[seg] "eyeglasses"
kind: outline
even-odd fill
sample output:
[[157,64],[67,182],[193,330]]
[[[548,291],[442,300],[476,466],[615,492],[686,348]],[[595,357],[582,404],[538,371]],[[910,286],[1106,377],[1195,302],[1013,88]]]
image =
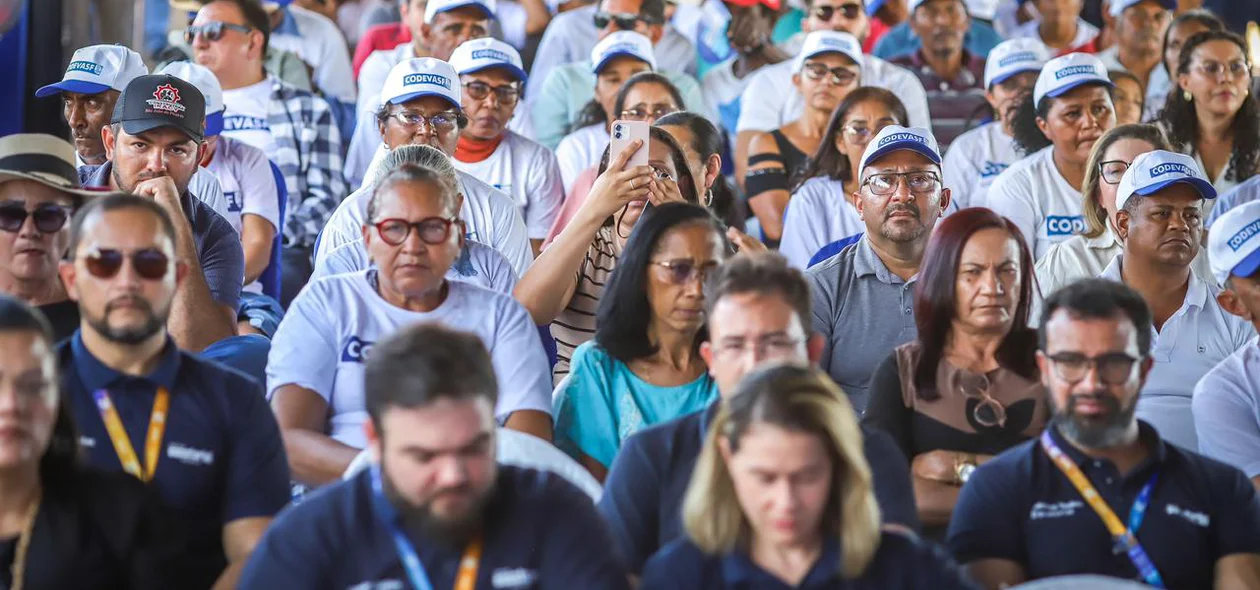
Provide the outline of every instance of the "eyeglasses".
[[1228,73],[1228,78],[1232,80],[1237,77],[1249,75],[1249,68],[1247,63],[1243,60],[1236,60],[1227,64],[1219,62],[1213,61],[1198,63],[1193,66],[1194,69],[1207,76],[1213,78],[1219,78],[1221,74]]
[[642,121],[646,121],[659,119],[665,116],[679,111],[677,107],[660,105],[653,106],[650,110],[640,105],[630,109],[622,110],[620,118],[625,120]]
[[807,78],[811,80],[818,81],[825,79],[830,73],[830,80],[833,85],[838,86],[847,86],[853,84],[858,77],[858,74],[844,67],[829,68],[823,64],[819,63],[804,63],[803,70]]
[[729,358],[741,358],[747,355],[749,351],[753,351],[757,359],[773,358],[782,358],[792,355],[803,340],[776,335],[750,341],[746,340],[727,340],[722,342],[715,347],[715,355]]
[[704,281],[718,266],[718,261],[710,261],[700,264],[690,260],[684,259],[680,260],[660,261],[650,261],[650,264],[664,268],[667,272],[668,282],[677,285],[682,285],[694,280]]
[[881,173],[872,175],[862,182],[862,186],[869,186],[872,194],[882,196],[893,194],[903,178],[912,193],[925,193],[934,190],[937,186],[939,179],[935,173],[923,171],[913,171],[902,173]]
[[848,3],[837,6],[816,6],[812,12],[813,17],[823,21],[831,21],[836,12],[840,11],[845,19],[852,20],[857,19],[863,10],[862,5],[855,3]]
[[986,375],[960,372],[955,373],[953,386],[968,398],[977,399],[978,401],[971,411],[973,420],[981,426],[988,428],[1004,428],[1007,416],[1004,405],[990,395],[991,383]]
[[13,204],[0,206],[0,230],[11,233],[20,231],[28,216],[33,218],[34,224],[38,231],[45,234],[50,234],[61,230],[68,221],[70,214],[69,209],[60,206],[47,204],[36,207],[34,211],[28,212],[22,205]]
[[216,42],[222,38],[224,30],[232,30],[247,34],[253,31],[251,27],[229,23],[213,21],[202,25],[189,26],[184,32],[184,39],[187,44],[191,45],[195,42],[195,37],[199,34],[203,36],[208,42]]
[[413,228],[424,243],[432,245],[444,244],[449,237],[453,226],[463,223],[456,217],[447,218],[435,217],[429,217],[416,222],[410,222],[404,219],[392,218],[382,220],[373,224],[381,238],[387,244],[393,246],[402,245],[408,238]]
[[492,91],[500,104],[506,106],[515,105],[519,99],[520,95],[520,91],[515,84],[499,86],[491,86],[483,82],[477,81],[465,83],[463,86],[468,95],[472,100],[477,101],[484,100]]
[[1133,366],[1139,359],[1124,353],[1109,353],[1094,357],[1089,357],[1076,353],[1061,353],[1047,357],[1053,365],[1055,374],[1061,379],[1072,385],[1079,383],[1086,377],[1092,367],[1096,370],[1100,381],[1107,385],[1120,385],[1126,383],[1130,378]]
[[1099,165],[1099,171],[1101,179],[1108,184],[1114,185],[1118,184],[1129,167],[1132,163],[1121,160],[1102,161]]
[[898,124],[894,121],[880,121],[874,127],[862,126],[851,124],[845,125],[842,130],[847,139],[853,143],[868,143],[871,137],[890,124]]
[[654,177],[658,180],[676,180],[671,173],[667,170],[659,166],[651,165]]
[[129,254],[117,249],[95,249],[82,258],[89,273],[95,277],[103,279],[111,279],[119,273],[126,259],[130,258],[132,267],[141,278],[147,280],[158,280],[163,278],[167,275],[170,265],[170,260],[166,254],[156,248],[145,248],[133,252]]
[[605,28],[611,23],[616,23],[618,29],[625,30],[634,30],[637,26],[637,22],[642,22],[647,25],[658,24],[656,19],[642,16],[638,14],[630,13],[613,13],[601,11],[594,15],[593,20],[595,27],[601,30]]
[[397,120],[400,124],[409,129],[414,128],[426,127],[440,133],[446,133],[452,130],[458,125],[459,115],[453,112],[443,112],[429,116],[404,110],[389,113],[388,117]]

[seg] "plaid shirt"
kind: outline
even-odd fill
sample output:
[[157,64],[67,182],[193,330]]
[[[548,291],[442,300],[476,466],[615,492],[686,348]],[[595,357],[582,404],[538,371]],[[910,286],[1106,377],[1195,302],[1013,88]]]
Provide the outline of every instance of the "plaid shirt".
[[315,95],[270,76],[272,91],[267,123],[276,144],[275,152],[268,155],[284,175],[289,197],[284,228],[285,245],[310,246],[347,192],[341,172],[343,166],[341,136],[328,103]]

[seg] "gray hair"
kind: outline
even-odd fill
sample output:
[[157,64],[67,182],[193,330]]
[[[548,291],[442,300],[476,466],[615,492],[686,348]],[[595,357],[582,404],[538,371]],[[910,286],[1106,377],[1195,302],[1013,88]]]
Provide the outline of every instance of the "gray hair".
[[440,150],[426,145],[406,145],[393,149],[374,170],[375,175],[371,187],[371,195],[367,210],[367,219],[371,220],[375,218],[381,196],[396,185],[405,182],[429,182],[434,184],[440,189],[443,199],[443,208],[451,210],[452,215],[458,214],[460,192],[457,172],[450,158]]

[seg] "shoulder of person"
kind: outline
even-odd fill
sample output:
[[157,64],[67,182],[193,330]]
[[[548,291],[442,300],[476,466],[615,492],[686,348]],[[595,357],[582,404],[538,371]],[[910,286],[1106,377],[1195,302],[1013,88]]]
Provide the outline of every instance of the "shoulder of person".
[[[594,504],[591,497],[561,475],[554,472],[527,467],[499,464],[496,482],[496,496],[506,500],[512,505],[519,509],[539,510],[570,513],[576,502],[585,505],[593,511]],[[547,519],[545,514],[539,518]]]
[[[711,564],[715,565],[720,562],[721,556],[707,554],[685,535],[666,544],[648,559],[643,569],[643,581],[647,583],[653,580],[672,580],[698,582],[702,571]],[[673,587],[684,587],[678,584]]]
[[634,449],[645,455],[670,461],[682,459],[674,450],[680,448],[685,440],[694,438],[699,443],[698,423],[702,421],[702,415],[710,409],[706,408],[699,411],[684,415],[665,422],[649,426],[633,434],[622,443],[621,453],[626,453],[628,449]]
[[595,340],[591,339],[579,345],[573,354],[571,362],[571,375],[579,365],[584,365],[607,372],[615,370],[615,360]]
[[846,275],[851,276],[853,263],[862,240],[858,240],[845,247],[838,253],[830,258],[811,267],[805,271],[806,278],[813,282],[834,283],[837,275],[839,275],[840,280],[844,280]]
[[458,181],[466,202],[472,200],[500,207],[508,206],[515,208],[515,202],[507,194],[473,175],[457,170]]
[[[187,378],[204,387],[208,385],[211,392],[222,395],[223,399],[231,406],[238,406],[243,403],[254,403],[253,396],[262,399],[263,385],[248,375],[236,369],[220,363],[204,359],[196,355],[180,350],[178,354],[180,355],[180,381]],[[227,418],[237,418],[234,413]]]
[[1196,385],[1193,400],[1199,402],[1226,395],[1250,400],[1253,405],[1260,405],[1260,389],[1256,389],[1260,382],[1260,374],[1254,374],[1255,370],[1260,369],[1260,341],[1253,337],[1247,345],[1227,357],[1207,372]]
[[[749,146],[749,155],[752,156],[762,154],[780,154],[780,150],[777,142],[771,131],[764,131],[758,133],[752,137]],[[751,166],[757,166],[761,164],[768,164],[765,162],[758,163]]]
[[1043,157],[1042,151],[1053,149],[1053,146],[1048,146],[1042,150],[1028,154],[1013,163],[995,178],[989,190],[989,195],[994,195],[1004,189],[1013,189],[1031,191],[1035,182],[1034,175],[1034,168],[1041,165]]
[[352,478],[322,487],[304,496],[301,502],[292,503],[280,511],[268,528],[266,537],[282,537],[288,540],[299,540],[304,544],[355,539],[353,529],[364,521],[376,519],[371,508],[370,469],[365,469]]
[[545,163],[556,160],[553,152],[538,142],[525,136],[510,130],[507,130],[506,142],[514,152],[518,151],[526,155],[528,159],[532,160],[536,162],[540,160]]
[[[1166,473],[1169,478],[1174,477],[1171,472],[1177,470],[1190,480],[1179,482],[1180,485],[1192,488],[1221,500],[1230,498],[1237,489],[1252,488],[1251,484],[1241,470],[1220,460],[1178,447],[1164,440]],[[1239,506],[1214,505],[1212,509],[1227,513]]]
[[528,314],[523,305],[507,294],[484,287],[480,285],[464,281],[449,281],[449,292],[465,300],[479,313],[488,314],[493,314],[493,320],[511,319],[505,316]]

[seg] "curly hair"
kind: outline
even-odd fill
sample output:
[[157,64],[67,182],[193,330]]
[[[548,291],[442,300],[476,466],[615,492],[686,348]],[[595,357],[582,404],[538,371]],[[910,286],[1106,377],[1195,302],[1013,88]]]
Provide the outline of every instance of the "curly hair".
[[852,90],[835,110],[815,153],[810,156],[794,180],[793,193],[811,178],[825,175],[832,180],[844,181],[852,178],[855,172],[851,170],[848,157],[840,152],[836,144],[845,120],[853,109],[866,102],[880,102],[890,110],[898,125],[907,125],[908,115],[905,106],[895,94],[883,88],[865,86]]
[[[1239,109],[1234,115],[1233,136],[1233,148],[1229,163],[1230,173],[1227,178],[1232,181],[1246,179],[1256,174],[1258,161],[1260,157],[1260,127],[1255,124],[1260,118],[1260,103],[1254,93],[1248,93]],[[1162,124],[1170,142],[1177,150],[1188,153],[1195,153],[1200,131],[1195,103],[1185,97],[1186,92],[1172,91],[1157,118]],[[1203,44],[1214,41],[1227,41],[1238,46],[1246,59],[1248,52],[1246,43],[1242,37],[1229,31],[1204,31],[1191,36],[1182,47],[1178,62],[1178,70],[1184,73],[1188,70],[1194,51]]]

